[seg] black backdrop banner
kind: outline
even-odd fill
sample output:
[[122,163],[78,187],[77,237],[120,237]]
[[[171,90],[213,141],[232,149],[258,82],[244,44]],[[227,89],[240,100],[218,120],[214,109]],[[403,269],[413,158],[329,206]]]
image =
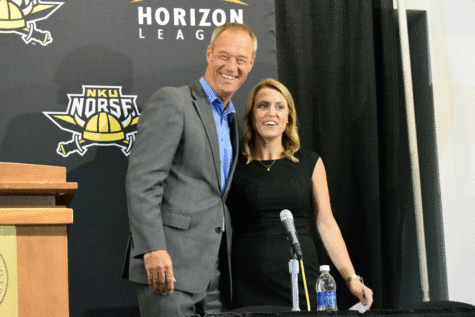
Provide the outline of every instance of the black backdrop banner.
[[[401,276],[403,209],[412,203],[404,196],[410,186],[410,179],[402,179],[410,171],[407,162],[407,144],[404,140],[405,123],[404,100],[401,96],[398,77],[399,69],[397,31],[392,0],[329,1],[325,0],[293,1],[278,1],[276,8],[276,26],[279,78],[289,89],[294,96],[299,122],[302,147],[311,149],[320,154],[326,167],[333,213],[340,227],[357,274],[362,275],[366,284],[374,291],[374,308],[398,308]],[[338,296],[338,308],[344,310],[357,303],[333,265],[331,271],[337,282]],[[321,264],[331,264],[320,244],[319,260]]]
[[172,1],[144,0],[110,1],[88,0],[74,1],[0,0],[0,161],[63,166],[67,168],[67,181],[78,183],[79,187],[70,207],[74,209],[74,223],[68,233],[70,308],[71,316],[113,316],[138,315],[135,294],[127,281],[121,280],[121,271],[128,234],[128,225],[124,184],[128,154],[133,146],[136,124],[140,116],[140,108],[154,91],[164,86],[181,86],[190,84],[204,74],[206,63],[205,53],[213,28],[225,22],[243,22],[255,30],[259,43],[255,64],[246,82],[233,98],[240,127],[246,98],[252,87],[263,78],[277,78],[274,0],[186,0]]

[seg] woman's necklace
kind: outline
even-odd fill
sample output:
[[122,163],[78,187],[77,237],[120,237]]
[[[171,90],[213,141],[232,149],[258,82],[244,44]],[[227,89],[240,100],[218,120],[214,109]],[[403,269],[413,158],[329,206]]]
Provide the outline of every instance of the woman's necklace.
[[276,159],[274,159],[272,163],[269,165],[264,164],[263,162],[259,160],[258,162],[260,162],[263,166],[267,168],[267,171],[270,171],[271,167],[273,166],[276,161]]

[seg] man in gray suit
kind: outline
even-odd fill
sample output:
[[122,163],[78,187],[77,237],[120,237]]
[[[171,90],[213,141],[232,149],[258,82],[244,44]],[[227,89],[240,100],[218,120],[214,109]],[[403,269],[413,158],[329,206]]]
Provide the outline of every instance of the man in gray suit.
[[231,97],[242,85],[253,66],[257,45],[256,36],[247,26],[236,23],[228,23],[216,28],[206,52],[208,65],[204,76],[191,85],[178,88],[165,87],[154,93],[148,101],[140,117],[135,144],[130,156],[126,184],[130,229],[131,233],[123,276],[134,282],[137,292],[142,316],[170,316],[199,314],[215,314],[224,310],[221,294],[230,293],[230,267],[231,222],[225,203],[238,153],[237,128]]

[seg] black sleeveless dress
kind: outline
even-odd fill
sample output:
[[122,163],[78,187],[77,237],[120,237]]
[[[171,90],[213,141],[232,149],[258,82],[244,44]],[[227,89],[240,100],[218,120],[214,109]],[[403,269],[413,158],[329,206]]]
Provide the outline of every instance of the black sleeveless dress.
[[[316,309],[316,295],[315,286],[319,271],[315,239],[316,235],[311,178],[319,156],[311,151],[300,150],[296,155],[300,162],[294,163],[287,159],[277,159],[269,171],[257,160],[246,165],[246,159],[241,155],[238,161],[227,203],[231,216],[233,228],[232,267],[233,299],[233,308],[267,305],[292,307],[291,279],[289,271],[289,261],[291,257],[291,247],[280,219],[280,212],[285,208],[292,212],[300,244],[303,252],[304,266],[312,311]],[[301,271],[299,264],[299,301],[301,310],[306,311],[307,307]],[[268,167],[274,161],[262,161]]]

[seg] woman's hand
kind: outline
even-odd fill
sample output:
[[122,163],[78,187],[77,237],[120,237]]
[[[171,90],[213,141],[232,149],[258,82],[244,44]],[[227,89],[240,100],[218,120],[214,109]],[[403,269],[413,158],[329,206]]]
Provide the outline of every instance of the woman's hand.
[[373,302],[373,291],[369,288],[363,285],[363,284],[359,279],[355,279],[351,281],[347,284],[347,285],[352,294],[359,299],[362,304],[371,306]]

